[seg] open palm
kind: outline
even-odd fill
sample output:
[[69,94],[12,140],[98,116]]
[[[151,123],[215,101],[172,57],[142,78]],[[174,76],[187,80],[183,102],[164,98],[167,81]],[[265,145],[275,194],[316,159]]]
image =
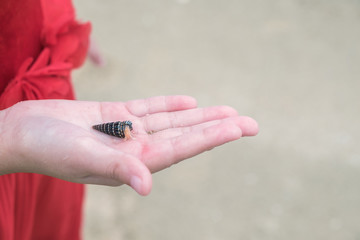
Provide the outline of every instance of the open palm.
[[[195,99],[187,96],[168,96],[123,102],[91,102],[56,100],[30,101],[21,103],[1,112],[1,121],[5,127],[1,127],[2,159],[8,159],[0,165],[0,173],[23,172],[31,172],[44,174],[73,182],[97,184],[116,186],[124,183],[130,185],[140,194],[145,195],[151,191],[151,173],[159,171],[183,160],[230,141],[236,140],[242,136],[255,136],[258,130],[256,122],[248,117],[240,117],[234,109],[226,106],[221,106],[205,108],[197,108]],[[110,136],[92,129],[92,125],[108,122],[130,120],[134,124],[132,134],[134,138],[127,141],[122,139]]]

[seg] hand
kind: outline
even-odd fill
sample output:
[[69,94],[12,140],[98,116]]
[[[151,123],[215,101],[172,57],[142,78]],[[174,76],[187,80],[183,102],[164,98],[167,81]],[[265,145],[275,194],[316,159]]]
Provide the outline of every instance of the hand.
[[[226,106],[221,106],[205,108],[196,108],[196,102],[193,98],[185,96],[170,96],[166,97],[157,97],[141,100],[136,100],[123,103],[115,102],[89,102],[57,100],[26,101],[0,112],[0,174],[19,172],[30,172],[48,175],[73,182],[89,184],[99,184],[117,186],[124,183],[129,185],[142,195],[146,195],[150,192],[152,183],[151,173],[159,171],[183,160],[230,141],[236,140],[242,136],[251,136],[256,135],[258,130],[257,123],[249,117],[240,117],[234,109]],[[113,137],[92,129],[92,125],[108,122],[130,120],[134,124],[132,134],[134,138],[127,141],[119,138]]]

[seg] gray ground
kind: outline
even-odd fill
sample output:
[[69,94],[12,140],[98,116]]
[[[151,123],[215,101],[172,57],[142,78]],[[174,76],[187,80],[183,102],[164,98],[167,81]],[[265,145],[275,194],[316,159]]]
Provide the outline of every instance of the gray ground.
[[141,197],[127,187],[114,188],[98,186],[88,186],[84,235],[87,240],[135,239],[139,240],[216,239],[255,239],[360,240],[360,153],[358,141],[360,137],[360,93],[360,2],[356,0],[278,0],[274,1],[256,0],[131,0],[76,0],[79,18],[93,22],[93,35],[107,59],[107,65],[99,69],[89,62],[73,75],[79,100],[121,101],[158,95],[187,94],[197,98],[200,106],[229,105],[237,109],[240,114],[252,116],[258,121],[261,131],[257,137],[242,139],[188,160],[154,176],[154,187],[150,197]]

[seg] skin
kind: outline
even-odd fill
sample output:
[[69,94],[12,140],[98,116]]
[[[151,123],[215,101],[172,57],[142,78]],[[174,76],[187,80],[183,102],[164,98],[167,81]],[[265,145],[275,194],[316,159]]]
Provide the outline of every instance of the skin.
[[[0,112],[0,175],[19,172],[28,172],[44,174],[69,181],[78,183],[117,186],[124,184],[128,184],[141,195],[146,195],[150,193],[152,185],[152,179],[151,174],[169,167],[181,161],[228,142],[238,139],[243,136],[255,136],[259,130],[257,124],[252,118],[239,116],[233,108],[226,106],[218,106],[206,108],[197,108],[196,100],[188,96],[168,96],[123,102],[90,102],[59,100],[50,100],[28,101],[22,102]],[[94,123],[129,120],[133,123],[132,139],[126,140],[112,137],[91,128]]]

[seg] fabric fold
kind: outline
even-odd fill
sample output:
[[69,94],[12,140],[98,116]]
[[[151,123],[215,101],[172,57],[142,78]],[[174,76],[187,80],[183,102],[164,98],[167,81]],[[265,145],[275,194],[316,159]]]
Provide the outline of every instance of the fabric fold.
[[43,28],[41,32],[41,38],[43,49],[36,59],[28,58],[24,61],[15,77],[8,83],[0,97],[0,109],[4,109],[13,105],[18,102],[26,100],[45,99],[74,99],[74,94],[71,81],[71,70],[82,65],[85,59],[89,43],[89,36],[91,29],[90,23],[78,23],[75,19],[75,13],[70,0],[57,0],[49,1],[43,0],[41,2],[44,12],[52,14],[45,14]]

